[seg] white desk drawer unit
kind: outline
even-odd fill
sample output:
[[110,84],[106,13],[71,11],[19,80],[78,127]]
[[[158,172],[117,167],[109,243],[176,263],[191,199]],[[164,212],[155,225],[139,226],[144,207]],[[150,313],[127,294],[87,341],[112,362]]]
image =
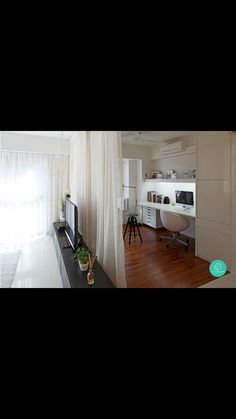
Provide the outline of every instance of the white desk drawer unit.
[[162,227],[162,225],[160,217],[160,211],[158,211],[154,208],[147,207],[143,207],[143,223],[147,225],[156,229]]

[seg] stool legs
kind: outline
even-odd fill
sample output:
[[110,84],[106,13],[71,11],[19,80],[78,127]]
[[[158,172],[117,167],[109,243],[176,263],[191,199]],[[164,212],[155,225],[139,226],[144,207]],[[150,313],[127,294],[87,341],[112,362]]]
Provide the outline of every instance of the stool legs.
[[129,216],[125,229],[123,236],[124,240],[126,235],[128,227],[129,227],[129,245],[131,242],[132,232],[133,230],[133,236],[136,237],[136,227],[141,242],[143,241],[142,238],[140,230],[138,225],[137,218],[133,216]]
[[142,238],[139,227],[137,221],[136,217],[135,216],[134,223],[134,228],[135,230],[135,225],[136,225],[140,239],[141,243],[143,241]]
[[131,242],[132,231],[133,223],[133,217],[131,217],[130,224],[130,228],[129,241],[129,245]]
[[130,218],[131,217],[129,217],[127,222],[125,230],[123,236],[124,239],[126,234],[129,224],[130,226],[130,220],[131,222]]

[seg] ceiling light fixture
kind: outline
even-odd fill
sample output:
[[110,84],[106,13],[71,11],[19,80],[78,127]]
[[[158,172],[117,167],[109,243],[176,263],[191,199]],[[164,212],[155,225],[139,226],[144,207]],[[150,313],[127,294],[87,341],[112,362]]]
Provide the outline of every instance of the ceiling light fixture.
[[144,142],[145,140],[144,139],[141,131],[139,131],[137,132],[138,136],[135,137],[134,140],[140,142]]

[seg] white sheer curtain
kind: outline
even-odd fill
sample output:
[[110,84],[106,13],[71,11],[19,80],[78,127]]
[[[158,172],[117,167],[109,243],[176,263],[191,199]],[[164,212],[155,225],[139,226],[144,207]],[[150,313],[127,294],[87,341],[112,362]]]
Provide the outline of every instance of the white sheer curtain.
[[95,132],[75,132],[71,142],[71,155],[70,180],[71,198],[78,205],[79,211],[79,228],[82,235],[89,248],[96,253],[99,261],[113,282],[118,287],[126,287],[124,263],[124,249],[122,233],[122,210],[117,206],[122,194],[122,163],[121,136],[119,132],[103,131],[97,131]]
[[63,197],[69,182],[68,178],[69,166],[68,157],[63,156],[36,153],[16,152],[0,151],[0,243],[9,243],[16,242],[23,243],[35,238],[46,235],[52,231],[52,222],[57,220],[58,216],[58,200]]

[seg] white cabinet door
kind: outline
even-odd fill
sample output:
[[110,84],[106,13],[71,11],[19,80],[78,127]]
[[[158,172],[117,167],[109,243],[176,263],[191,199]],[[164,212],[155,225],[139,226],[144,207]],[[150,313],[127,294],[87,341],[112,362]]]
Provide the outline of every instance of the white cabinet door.
[[206,181],[198,180],[198,192],[197,207],[198,217],[204,219],[209,219],[213,222],[217,222],[223,224],[230,225],[230,180],[204,180]]
[[224,234],[198,226],[198,256],[209,261],[219,259],[223,260],[227,265],[229,269],[230,266],[230,235]]
[[63,287],[66,288],[71,288],[69,280],[65,266],[63,260],[62,255],[60,255],[60,271],[63,284]]
[[230,136],[228,132],[224,131],[212,131],[208,132],[200,131],[197,134],[197,175],[198,179],[207,180],[221,180],[230,179]]
[[225,261],[229,270],[231,266],[230,234],[231,218],[230,210],[231,192],[231,186],[230,175],[231,171],[230,152],[231,144],[229,132],[224,131],[212,132],[197,132],[197,211],[196,234],[197,238],[196,245],[196,255],[209,261],[216,259],[221,259]]
[[236,272],[236,135],[232,135],[231,138],[231,268],[232,272]]

